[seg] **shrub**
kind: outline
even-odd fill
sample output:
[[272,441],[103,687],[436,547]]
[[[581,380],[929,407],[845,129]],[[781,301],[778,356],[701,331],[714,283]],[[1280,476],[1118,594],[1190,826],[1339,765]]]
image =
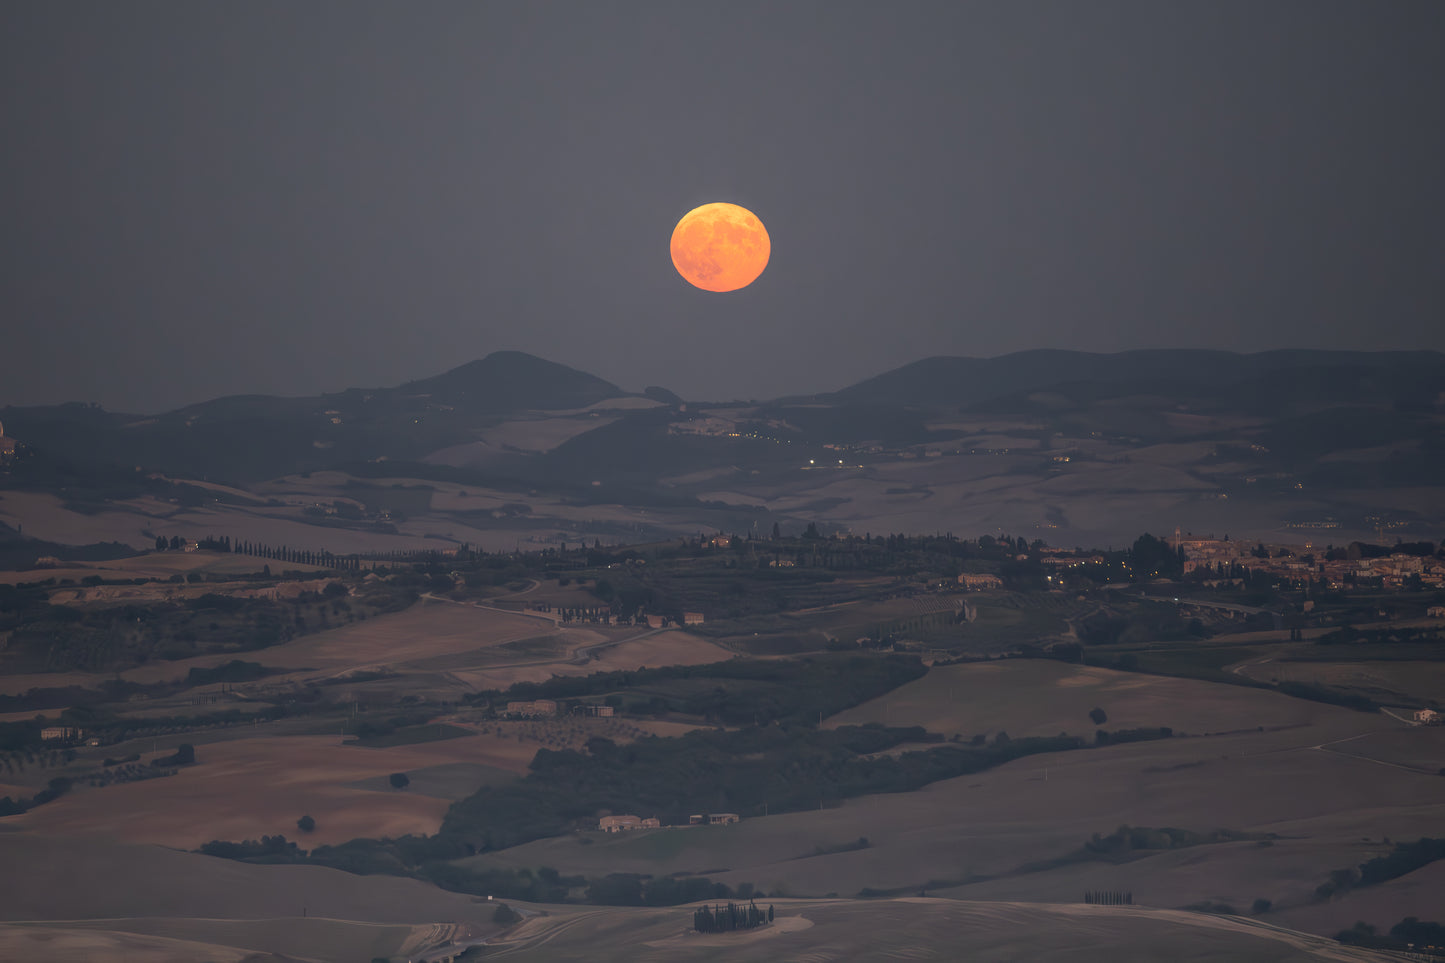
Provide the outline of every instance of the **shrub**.
[[1095,707],[1089,711],[1089,717],[1096,726],[1102,726],[1107,720],[1107,714],[1101,707]]
[[503,903],[498,905],[496,910],[493,915],[493,921],[501,925],[510,925],[523,919],[520,914],[513,910],[506,904]]
[[298,829],[306,833],[314,831],[316,824],[314,818],[307,814],[298,819],[297,824]]
[[397,772],[390,775],[389,780],[391,786],[396,789],[404,789],[409,785],[410,781],[408,776],[404,773]]
[[1258,898],[1253,901],[1252,908],[1253,913],[1258,914],[1268,912],[1272,906],[1272,901],[1265,898]]

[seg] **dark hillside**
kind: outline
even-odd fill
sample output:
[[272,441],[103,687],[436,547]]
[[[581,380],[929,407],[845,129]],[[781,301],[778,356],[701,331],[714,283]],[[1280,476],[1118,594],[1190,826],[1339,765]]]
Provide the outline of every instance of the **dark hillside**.
[[1277,351],[1246,355],[1218,351],[1174,350],[1135,351],[1109,354],[1038,349],[994,358],[934,357],[909,364],[825,396],[821,400],[859,404],[951,407],[975,404],[1002,396],[1079,383],[1114,385],[1127,394],[1131,384],[1167,383],[1208,389],[1209,393],[1248,407],[1270,406],[1281,396],[1304,392],[1313,398],[1333,398],[1340,392],[1357,401],[1362,393],[1374,399],[1419,399],[1429,396],[1429,388],[1445,389],[1445,356],[1437,352],[1363,352]]
[[438,376],[408,383],[394,390],[397,395],[428,396],[432,402],[476,412],[498,413],[525,410],[555,410],[584,407],[600,401],[627,395],[620,388],[595,376],[521,352],[503,350],[466,364]]

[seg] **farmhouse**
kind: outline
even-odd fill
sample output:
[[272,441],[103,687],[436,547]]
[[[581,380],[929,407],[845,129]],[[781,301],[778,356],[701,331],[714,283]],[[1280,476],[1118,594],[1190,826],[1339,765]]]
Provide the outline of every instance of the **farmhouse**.
[[704,623],[704,617],[702,613],[692,612],[683,612],[683,625],[696,625]]
[[689,825],[723,825],[740,822],[740,815],[733,813],[713,813],[711,814],[695,814],[689,816]]
[[503,714],[512,717],[523,717],[530,718],[556,716],[557,702],[550,700],[535,700],[526,702],[520,701],[508,702]]
[[1432,606],[1427,609],[1427,616],[1433,618],[1445,618],[1445,606]]
[[601,704],[583,704],[575,707],[573,711],[590,716],[599,717],[613,717],[615,713],[614,707],[609,705]]
[[604,832],[614,832],[654,828],[661,828],[660,820],[654,817],[644,819],[634,815],[626,814],[622,815],[606,816],[600,819],[598,829]]
[[1429,725],[1434,725],[1441,724],[1445,719],[1440,712],[1428,708],[1416,710],[1413,715],[1414,722]]
[[970,590],[998,589],[1003,587],[1003,582],[998,576],[991,574],[977,574],[965,573],[959,575],[957,580],[959,584]]
[[41,734],[42,740],[80,740],[83,736],[83,730],[73,727],[59,726],[42,727]]

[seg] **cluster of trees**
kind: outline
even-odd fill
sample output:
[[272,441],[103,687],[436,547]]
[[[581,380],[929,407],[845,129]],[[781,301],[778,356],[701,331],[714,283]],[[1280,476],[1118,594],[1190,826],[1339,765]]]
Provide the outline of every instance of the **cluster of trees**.
[[1283,694],[1302,699],[1340,706],[1363,712],[1379,712],[1380,704],[1359,692],[1345,691],[1321,685],[1290,680],[1282,680],[1276,683],[1275,688]]
[[588,881],[587,902],[599,905],[634,906],[671,906],[708,899],[750,898],[754,890],[751,883],[742,883],[735,892],[725,884],[702,877],[658,877],[626,873],[615,873]]
[[1093,857],[1101,857],[1111,860],[1125,860],[1134,850],[1170,850],[1251,838],[1244,834],[1223,830],[1215,830],[1205,833],[1172,827],[1153,828],[1123,825],[1107,836],[1095,832],[1083,848],[1084,853]]
[[306,862],[306,852],[298,847],[296,843],[288,841],[282,834],[271,836],[263,836],[258,840],[247,840],[240,842],[213,840],[202,845],[199,851],[204,854],[228,859],[259,863],[295,863]]
[[88,785],[94,788],[103,788],[110,785],[148,780],[176,775],[178,770],[171,768],[144,766],[129,760],[138,758],[138,754],[119,764],[111,760],[106,760],[107,767],[87,780]]
[[1423,837],[1414,842],[1396,843],[1390,853],[1372,859],[1360,865],[1332,871],[1328,880],[1316,888],[1315,898],[1324,901],[1355,888],[1379,884],[1407,874],[1438,860],[1445,859],[1445,838]]
[[1339,931],[1335,937],[1339,942],[1350,945],[1387,950],[1404,951],[1412,948],[1415,953],[1429,953],[1434,957],[1445,957],[1445,925],[1430,921],[1422,921],[1415,917],[1405,917],[1385,934],[1380,934],[1375,926],[1363,921],[1358,921],[1350,929]]
[[877,755],[902,743],[930,740],[920,727],[894,728],[871,725],[828,730],[791,726],[764,726],[732,731],[697,730],[675,738],[647,737],[621,747],[603,738],[590,739],[584,750],[538,751],[524,780],[485,788],[453,805],[444,819],[441,831],[481,850],[506,848],[591,823],[598,810],[657,813],[664,823],[681,822],[691,812],[723,810],[750,816],[809,809],[866,794],[910,791],[936,781],[983,770],[1026,755],[1083,748],[1083,739],[1067,736],[1002,740],[983,746],[950,745],[893,755]]
[[191,687],[223,683],[238,683],[258,680],[277,670],[269,669],[259,663],[239,660],[232,660],[224,664],[210,668],[194,667],[189,669],[186,679],[186,686]]
[[35,794],[32,798],[13,800],[10,796],[0,797],[0,817],[24,813],[29,809],[49,802],[63,795],[72,788],[73,782],[69,777],[59,776],[50,780],[46,788]]
[[1316,643],[1321,645],[1344,644],[1437,643],[1445,640],[1445,632],[1438,628],[1394,627],[1361,630],[1349,624],[1338,629],[1323,634],[1316,639]]
[[[515,684],[504,693],[485,692],[471,698],[494,703],[618,695],[614,703],[648,713],[677,712],[702,717],[729,725],[761,725],[776,721],[806,725],[882,694],[923,675],[927,670],[916,656],[896,655],[879,656],[832,655],[788,661],[741,659],[696,666],[677,666],[593,674],[583,677],[555,677],[544,682]],[[646,688],[647,697],[628,700],[627,692]]]
[[[474,868],[454,862],[474,852],[453,838],[408,836],[382,840],[358,839],[335,846],[318,846],[308,852],[279,834],[240,842],[212,840],[198,850],[206,855],[252,863],[293,863],[325,866],[362,875],[379,874],[407,876],[425,880],[450,891],[530,902],[565,902],[574,890],[585,888],[585,901],[598,905],[631,906],[673,906],[706,899],[752,899],[756,892],[751,883],[741,883],[734,889],[704,877],[654,877],[636,874],[616,874],[590,879],[583,876],[563,876],[554,868]],[[316,821],[308,815],[298,820],[298,830],[312,832]]]
[[1097,730],[1095,736],[1095,743],[1101,746],[1159,739],[1171,738],[1173,734],[1172,727],[1145,727],[1130,729],[1123,729],[1112,732],[1101,729]]
[[770,904],[766,912],[761,910],[752,902],[743,907],[730,902],[725,905],[712,907],[699,907],[694,913],[694,929],[700,933],[713,933],[752,929],[774,920],[774,908]]
[[184,743],[179,745],[173,754],[153,760],[151,764],[153,767],[162,768],[194,764],[196,760],[194,746],[188,743]]

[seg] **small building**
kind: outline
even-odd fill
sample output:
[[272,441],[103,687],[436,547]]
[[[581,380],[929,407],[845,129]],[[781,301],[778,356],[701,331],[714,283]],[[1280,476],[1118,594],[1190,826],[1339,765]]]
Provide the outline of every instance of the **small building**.
[[710,814],[693,814],[689,816],[689,825],[723,825],[740,822],[740,815],[733,813],[714,813]]
[[615,832],[657,828],[661,827],[660,820],[655,817],[642,818],[629,814],[602,817],[599,821],[598,830],[605,832]]
[[596,717],[614,717],[615,711],[613,706],[602,704],[591,704],[585,703],[580,705],[575,706],[573,712]]
[[60,741],[79,740],[83,737],[83,730],[75,727],[61,726],[49,726],[41,729],[41,739],[45,741]]
[[692,612],[683,612],[683,625],[698,625],[704,623],[704,617],[702,613]]
[[662,628],[666,626],[667,622],[666,618],[661,615],[648,614],[645,616],[646,624],[652,628]]
[[1445,606],[1432,606],[1427,609],[1427,616],[1433,618],[1440,618],[1445,619]]
[[1435,710],[1429,708],[1416,710],[1413,715],[1414,721],[1421,724],[1430,725],[1434,725],[1441,724],[1443,718],[1441,713]]
[[556,716],[557,704],[552,700],[535,700],[528,702],[516,701],[507,703],[504,715],[515,717],[523,717],[527,718]]
[[958,576],[957,581],[967,589],[972,590],[1001,589],[1004,584],[999,576],[987,573],[977,574],[965,573]]

